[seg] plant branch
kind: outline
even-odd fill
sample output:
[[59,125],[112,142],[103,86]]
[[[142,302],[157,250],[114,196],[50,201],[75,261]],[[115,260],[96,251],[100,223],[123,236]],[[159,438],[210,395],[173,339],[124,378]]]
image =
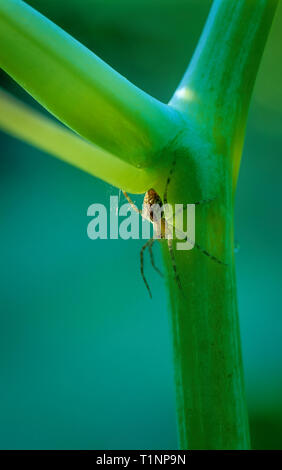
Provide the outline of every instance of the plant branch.
[[171,105],[185,114],[196,118],[199,124],[209,138],[216,139],[220,146],[223,138],[227,144],[229,152],[233,160],[234,183],[237,179],[250,100],[258,69],[275,12],[278,4],[278,0],[215,0],[199,42],[189,66],[180,84],[170,102]]
[[88,140],[111,152],[135,166],[144,167],[152,165],[155,157],[161,146],[171,138],[178,130],[180,115],[171,108],[155,99],[133,85],[81,44],[45,17],[20,0],[0,0],[0,66],[40,103],[64,123]]
[[125,188],[127,191],[135,193],[143,193],[149,187],[153,185],[156,177],[154,170],[145,170],[139,169],[119,159],[112,154],[86,141],[54,120],[47,117],[28,106],[22,103],[11,95],[0,89],[0,129],[38,148],[107,182],[115,186]]

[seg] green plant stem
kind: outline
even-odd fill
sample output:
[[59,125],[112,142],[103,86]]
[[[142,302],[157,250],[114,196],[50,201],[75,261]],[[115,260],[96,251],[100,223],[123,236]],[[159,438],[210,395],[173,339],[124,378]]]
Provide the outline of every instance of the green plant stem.
[[[232,207],[224,204],[227,199],[226,195],[220,193],[219,202],[214,202],[207,207],[197,208],[196,223],[196,241],[210,253],[225,262],[227,266],[217,264],[196,249],[187,252],[175,251],[177,270],[182,286],[181,290],[176,287],[171,265],[171,259],[164,244],[163,248],[168,277],[172,310],[172,324],[174,347],[175,374],[177,390],[177,401],[180,447],[184,449],[249,449],[249,432],[245,398],[242,361],[236,297],[236,288],[233,249],[233,236]],[[176,190],[173,198],[177,197]]]
[[180,115],[173,109],[153,98],[132,84],[72,37],[31,7],[19,0],[0,0],[0,67],[4,70],[39,102],[59,119],[83,137],[132,164],[139,167],[144,167],[154,164],[160,148],[178,129]]
[[233,188],[235,189],[239,168],[251,95],[268,35],[279,0],[215,0],[213,4],[207,21],[189,67],[172,98],[169,104],[197,122],[206,138],[213,140],[224,154],[231,158],[233,167]]
[[188,201],[192,202],[214,196],[213,202],[197,207],[196,216],[196,241],[209,252],[225,262],[227,266],[216,263],[196,249],[187,252],[176,251],[176,262],[183,289],[178,288],[174,279],[170,256],[164,244],[163,252],[167,268],[171,302],[180,445],[182,449],[249,449],[249,432],[245,398],[236,295],[233,232],[234,189],[237,178],[249,103],[258,67],[277,4],[275,0],[215,0],[203,34],[191,64],[170,104],[186,115],[194,132],[177,144],[176,151],[178,155],[177,165],[169,196],[170,202]]
[[23,103],[5,91],[0,89],[0,128],[12,135],[58,158],[117,187],[121,187],[130,192],[143,193],[157,178],[157,174],[155,170],[145,170],[139,169],[119,159],[114,155],[94,145],[87,142],[64,126],[36,111],[29,106]]

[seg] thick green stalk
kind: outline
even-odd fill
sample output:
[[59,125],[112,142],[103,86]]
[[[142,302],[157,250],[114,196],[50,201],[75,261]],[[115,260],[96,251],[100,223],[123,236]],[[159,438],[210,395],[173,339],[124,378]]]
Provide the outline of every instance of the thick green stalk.
[[164,245],[164,257],[167,266],[172,312],[180,444],[182,449],[249,449],[249,433],[245,399],[236,296],[236,287],[233,248],[233,212],[234,188],[237,177],[250,98],[260,60],[277,4],[276,0],[216,0],[214,4],[197,50],[185,76],[170,104],[188,117],[190,132],[176,145],[177,163],[169,194],[169,202],[194,202],[201,199],[214,198],[211,203],[198,206],[196,212],[196,241],[205,249],[228,265],[220,265],[195,248],[191,251],[175,251],[178,272],[183,288],[179,289],[175,282],[168,252]]
[[[233,249],[233,209],[230,195],[231,189],[225,193],[219,191],[215,200],[206,206],[197,207],[196,216],[196,242],[228,266],[218,264],[195,248],[189,252],[175,250],[177,270],[182,286],[182,291],[175,285],[170,258],[165,247],[163,249],[167,268],[172,310],[172,326],[173,332],[180,445],[182,449],[247,449],[249,445],[249,433],[244,390],[242,361],[236,298],[236,288]],[[173,188],[170,201],[179,200],[177,188]],[[228,180],[231,187],[230,176],[227,171],[224,179]]]

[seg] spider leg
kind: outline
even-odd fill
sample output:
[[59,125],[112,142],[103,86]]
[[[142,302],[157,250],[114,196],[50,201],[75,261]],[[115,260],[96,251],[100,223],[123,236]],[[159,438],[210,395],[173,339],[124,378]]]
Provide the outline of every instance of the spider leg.
[[152,248],[155,241],[155,239],[150,239],[151,243],[148,245],[150,256],[152,266],[158,274],[162,277],[163,277],[163,275],[162,273],[155,264],[154,259],[153,250]]
[[210,258],[210,259],[218,264],[226,266],[228,266],[229,265],[223,262],[213,255],[211,254],[197,243],[193,242],[190,238],[186,236],[185,240],[192,244],[193,245],[202,253],[206,256]]
[[199,245],[200,244],[195,243],[195,247],[202,253],[218,264],[226,266],[228,266],[228,264],[223,262],[213,255],[208,252]]
[[[217,198],[211,198],[209,199],[202,200],[192,203],[195,205],[207,204],[215,200]],[[184,211],[187,207],[187,206],[184,209]]]
[[168,176],[165,187],[163,200],[164,204],[167,204],[167,197],[168,187],[171,181],[171,178],[174,172],[176,163],[176,158],[174,157]]
[[140,254],[140,263],[141,275],[151,298],[152,298],[152,294],[148,283],[145,277],[144,270],[144,253],[145,249],[151,245],[152,241],[151,239],[147,241],[141,249]]
[[138,213],[142,216],[142,211],[135,205],[130,197],[126,192],[122,190],[123,194],[127,200],[134,210],[134,211]]
[[[207,199],[198,201],[191,204],[198,205],[207,204],[214,201],[217,198],[210,198],[212,199]],[[187,204],[185,205],[184,203],[183,207],[177,210],[175,210],[175,214],[174,215],[175,217],[182,211],[183,214],[186,210],[187,212]],[[171,216],[172,217],[167,217],[166,220],[168,221],[172,220],[173,217]]]
[[168,246],[173,268],[175,279],[180,290],[182,290],[182,284],[181,286],[180,278],[178,274],[176,266],[176,262],[174,253],[173,248],[173,243],[172,239],[168,239]]

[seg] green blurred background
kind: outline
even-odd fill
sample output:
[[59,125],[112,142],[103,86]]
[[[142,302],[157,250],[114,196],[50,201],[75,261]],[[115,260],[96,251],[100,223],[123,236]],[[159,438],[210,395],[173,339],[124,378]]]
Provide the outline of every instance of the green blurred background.
[[[87,207],[94,202],[109,203],[109,195],[118,195],[118,190],[29,146],[15,140],[0,132],[1,252],[0,307],[0,448],[6,449],[177,449],[177,437],[171,342],[166,293],[163,285],[147,263],[147,272],[153,291],[153,301],[149,299],[139,273],[139,251],[143,241],[92,241],[87,238]],[[237,196],[236,215],[236,237],[240,246],[237,258],[238,291],[247,395],[253,448],[282,448],[282,333],[281,271],[282,145],[282,9],[280,5],[263,60],[252,101]],[[135,84],[165,102],[169,100],[189,61],[207,16],[211,0],[28,0],[30,4],[68,31]],[[36,107],[40,107],[6,75],[0,71],[0,85]]]

